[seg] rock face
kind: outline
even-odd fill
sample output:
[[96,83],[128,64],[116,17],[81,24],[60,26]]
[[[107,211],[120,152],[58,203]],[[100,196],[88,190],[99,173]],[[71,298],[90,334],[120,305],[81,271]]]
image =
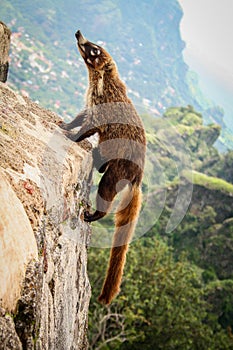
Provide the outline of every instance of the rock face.
[[20,289],[25,272],[25,267],[32,259],[37,259],[38,253],[35,237],[31,226],[22,204],[13,190],[2,171],[0,171],[0,200],[1,204],[0,219],[1,254],[0,263],[1,298],[2,304],[8,310],[15,310],[17,301],[19,299],[21,290]]
[[4,84],[0,83],[0,249],[0,349],[34,349],[53,350],[86,349],[88,345],[86,337],[88,306],[91,292],[87,272],[87,247],[90,237],[89,225],[82,220],[82,214],[88,195],[88,182],[91,171],[91,156],[88,152],[89,143],[84,142],[79,146],[67,139],[56,124],[60,119],[54,114],[41,108],[36,104],[14,92]]
[[0,21],[0,81],[2,82],[6,82],[7,78],[9,63],[8,63],[10,44],[10,38],[11,32],[4,23]]

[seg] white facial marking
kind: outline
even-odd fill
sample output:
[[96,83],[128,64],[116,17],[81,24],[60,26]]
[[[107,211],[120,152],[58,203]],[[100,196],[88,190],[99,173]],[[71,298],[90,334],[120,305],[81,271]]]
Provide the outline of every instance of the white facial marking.
[[85,45],[84,44],[80,44],[81,48],[82,51],[85,52]]
[[92,62],[88,57],[87,62],[92,65]]
[[103,78],[103,72],[100,72],[100,76],[98,80],[97,87],[98,94],[99,96],[103,95],[103,83],[104,85]]
[[100,54],[100,50],[96,48],[95,49],[91,49],[90,54],[93,56],[99,55]]

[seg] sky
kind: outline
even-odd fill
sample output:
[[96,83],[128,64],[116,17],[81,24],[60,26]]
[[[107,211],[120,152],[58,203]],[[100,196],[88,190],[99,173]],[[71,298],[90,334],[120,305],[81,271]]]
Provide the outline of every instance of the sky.
[[233,0],[178,0],[183,10],[184,14],[181,23],[181,34],[182,38],[186,43],[186,48],[184,52],[184,56],[185,60],[191,68],[198,73],[200,80],[200,84],[205,93],[209,94],[209,98],[222,105],[225,110],[225,120],[232,130],[233,128]]

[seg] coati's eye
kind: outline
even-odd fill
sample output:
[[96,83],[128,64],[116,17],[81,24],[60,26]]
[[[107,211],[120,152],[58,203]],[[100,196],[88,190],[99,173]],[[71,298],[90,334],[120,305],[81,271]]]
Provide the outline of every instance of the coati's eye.
[[92,48],[94,49],[91,49],[90,53],[92,56],[96,56],[100,54],[100,50],[96,48]]

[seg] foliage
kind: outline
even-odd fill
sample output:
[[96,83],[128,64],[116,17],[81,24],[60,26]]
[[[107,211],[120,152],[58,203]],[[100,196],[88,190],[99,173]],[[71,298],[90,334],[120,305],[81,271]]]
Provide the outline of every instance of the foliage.
[[207,174],[213,175],[218,177],[221,178],[222,178],[228,182],[233,183],[233,166],[232,168],[233,160],[233,151],[228,151],[228,152],[221,156],[221,157],[219,160],[219,162],[217,162],[210,168],[206,170]]
[[208,188],[213,190],[222,191],[231,194],[233,194],[233,185],[226,181],[215,177],[212,177],[196,171],[190,172],[186,171],[188,172],[183,172],[182,176],[185,176],[192,181],[193,181],[194,184],[207,187]]
[[224,280],[222,281],[214,281],[208,285],[207,285],[205,293],[206,294],[206,298],[213,306],[212,313],[217,317],[220,324],[226,329],[230,332],[233,328],[233,292],[232,294],[233,286],[233,280]]
[[103,278],[104,270],[100,271],[100,266],[106,266],[107,260],[106,252],[100,251],[98,255],[94,249],[89,252],[89,273],[93,287],[93,295],[90,310],[90,349],[97,349],[146,349],[230,349],[231,341],[225,333],[218,329],[217,321],[209,318],[208,313],[209,305],[204,301],[202,284],[199,270],[190,265],[183,256],[175,262],[172,252],[164,242],[154,238],[142,239],[131,245],[127,260],[127,266],[121,293],[111,306],[106,309],[97,304],[96,300]]

